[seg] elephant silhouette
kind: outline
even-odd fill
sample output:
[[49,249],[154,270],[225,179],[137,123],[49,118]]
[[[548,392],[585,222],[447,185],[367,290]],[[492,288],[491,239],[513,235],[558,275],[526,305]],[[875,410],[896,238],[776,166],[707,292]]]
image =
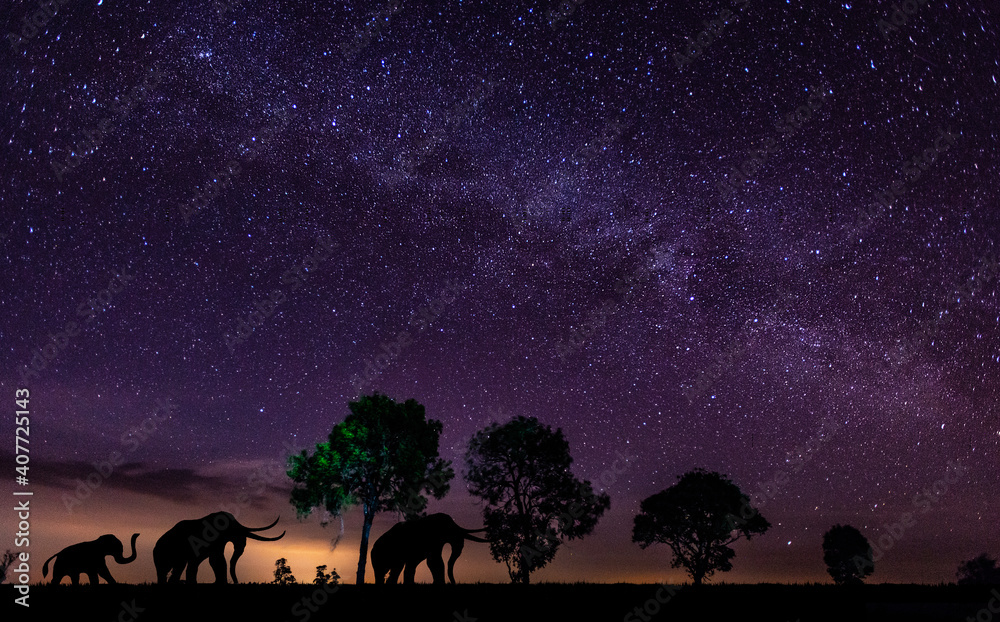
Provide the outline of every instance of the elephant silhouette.
[[453,571],[455,562],[463,550],[465,541],[490,542],[485,539],[469,534],[485,531],[485,529],[468,530],[458,526],[448,514],[439,513],[417,518],[395,524],[374,543],[371,556],[376,585],[395,584],[402,571],[404,583],[412,584],[417,566],[425,559],[433,578],[433,583],[442,585],[445,581],[442,552],[445,544],[451,544],[451,553],[448,565],[448,576],[451,583],[455,583]]
[[106,555],[112,555],[117,564],[127,564],[133,562],[136,558],[135,544],[139,534],[135,532],[131,539],[132,554],[128,557],[123,557],[123,543],[113,534],[105,534],[94,540],[68,546],[45,561],[43,565],[43,578],[47,576],[49,563],[54,557],[52,584],[58,584],[66,575],[70,576],[73,585],[79,585],[79,574],[87,574],[90,584],[97,585],[99,576],[109,584],[117,584],[109,571],[105,559]]
[[262,541],[276,541],[284,536],[285,532],[275,537],[265,537],[253,533],[269,529],[277,524],[278,518],[267,527],[251,528],[241,525],[229,512],[216,512],[199,519],[181,520],[157,540],[153,550],[154,564],[156,568],[158,584],[166,583],[170,573],[169,582],[174,583],[179,582],[181,573],[186,569],[186,582],[197,583],[197,571],[201,562],[208,559],[215,575],[215,584],[227,584],[225,550],[227,542],[233,542],[234,550],[229,563],[233,584],[238,583],[236,565],[245,548],[247,539]]

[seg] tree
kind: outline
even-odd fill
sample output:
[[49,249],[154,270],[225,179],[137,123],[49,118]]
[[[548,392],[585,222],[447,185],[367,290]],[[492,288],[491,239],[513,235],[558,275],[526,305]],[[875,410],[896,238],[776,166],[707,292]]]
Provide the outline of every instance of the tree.
[[286,558],[279,558],[275,563],[274,577],[273,584],[284,585],[296,584],[297,582],[293,574],[291,569],[287,564]]
[[861,584],[863,580],[874,572],[873,550],[868,541],[853,525],[833,525],[824,535],[822,546],[824,554],[822,559],[827,566],[828,572],[837,584]]
[[350,413],[343,422],[334,425],[327,442],[318,444],[310,456],[304,449],[299,455],[288,458],[291,467],[288,473],[294,483],[290,499],[300,519],[318,508],[338,517],[350,506],[361,505],[364,517],[356,582],[363,585],[368,552],[369,536],[375,515],[380,512],[400,512],[408,517],[419,515],[425,510],[427,502],[422,491],[440,500],[449,489],[448,481],[455,475],[448,462],[439,458],[438,446],[442,425],[439,421],[425,419],[425,407],[411,398],[401,405],[384,395],[374,394],[349,403]]
[[8,570],[13,564],[16,559],[16,554],[8,548],[0,557],[0,584],[5,583]]
[[959,585],[981,585],[1000,584],[1000,568],[998,568],[998,560],[991,558],[987,553],[983,553],[978,556],[959,565],[957,573]]
[[321,565],[316,567],[316,576],[314,579],[313,583],[317,585],[326,585],[330,584],[335,585],[339,583],[340,576],[335,569],[330,573],[326,573],[327,565]]
[[596,494],[589,481],[578,480],[570,471],[572,460],[568,444],[560,429],[554,431],[534,418],[519,416],[502,425],[495,422],[473,435],[466,452],[467,479],[471,493],[484,501],[483,517],[492,556],[496,561],[505,563],[512,583],[530,583],[530,572],[543,567],[552,560],[563,539],[576,539],[591,533],[600,517],[611,504],[607,493]]
[[645,548],[655,543],[667,543],[673,554],[672,567],[684,567],[692,578],[694,585],[698,586],[716,571],[728,571],[732,569],[731,561],[736,553],[728,546],[743,537],[749,540],[755,535],[764,534],[771,524],[751,506],[749,498],[731,481],[719,473],[706,471],[699,468],[681,475],[676,484],[643,500],[640,505],[640,513],[634,519],[632,541]]

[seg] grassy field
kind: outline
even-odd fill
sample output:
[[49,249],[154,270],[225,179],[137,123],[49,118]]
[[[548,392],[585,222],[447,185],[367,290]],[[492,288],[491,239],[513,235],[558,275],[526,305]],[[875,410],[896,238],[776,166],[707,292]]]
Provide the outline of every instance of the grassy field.
[[974,619],[992,598],[991,588],[948,585],[877,585],[848,589],[827,585],[708,585],[699,589],[678,585],[673,596],[657,585],[609,584],[547,584],[520,586],[498,584],[393,586],[385,587],[343,585],[325,590],[312,585],[277,586],[268,584],[161,586],[144,584],[107,586],[32,585],[28,610],[12,604],[17,595],[11,585],[0,586],[0,596],[5,601],[0,610],[16,612],[13,619],[64,620],[89,620],[137,622],[201,620],[299,622],[322,620],[424,620],[446,622],[512,622],[578,620],[588,621],[717,620],[817,621],[894,620],[918,621]]

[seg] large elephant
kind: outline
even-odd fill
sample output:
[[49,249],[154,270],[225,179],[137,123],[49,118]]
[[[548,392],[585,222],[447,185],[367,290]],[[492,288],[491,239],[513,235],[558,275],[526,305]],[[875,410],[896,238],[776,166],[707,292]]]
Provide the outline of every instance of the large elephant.
[[79,585],[79,574],[87,574],[90,584],[98,584],[98,576],[110,584],[116,583],[107,566],[105,556],[112,555],[117,564],[129,564],[137,558],[135,544],[139,534],[135,533],[131,538],[132,554],[128,557],[123,557],[123,543],[113,534],[105,534],[94,540],[68,546],[45,561],[43,565],[43,578],[47,576],[49,563],[54,557],[52,584],[58,584],[66,575],[70,576],[73,585]]
[[227,542],[233,542],[234,549],[229,565],[233,583],[238,583],[236,565],[245,548],[247,539],[262,541],[276,541],[284,536],[285,532],[276,537],[259,536],[254,532],[267,530],[277,524],[278,519],[266,527],[252,528],[242,526],[229,512],[217,512],[198,519],[180,521],[158,539],[154,547],[153,554],[158,583],[166,583],[170,572],[169,582],[175,583],[180,581],[180,576],[186,567],[186,579],[188,583],[197,583],[198,565],[207,558],[215,574],[215,583],[227,584],[225,550]]
[[451,583],[455,583],[453,572],[454,564],[463,549],[465,540],[484,542],[489,541],[469,534],[485,531],[485,529],[469,530],[459,527],[448,514],[438,513],[396,524],[380,537],[372,546],[371,557],[376,585],[382,585],[388,572],[388,584],[395,584],[401,572],[407,584],[413,583],[416,568],[425,559],[435,584],[444,584],[443,548],[446,543],[451,545],[451,553],[448,565],[448,576]]

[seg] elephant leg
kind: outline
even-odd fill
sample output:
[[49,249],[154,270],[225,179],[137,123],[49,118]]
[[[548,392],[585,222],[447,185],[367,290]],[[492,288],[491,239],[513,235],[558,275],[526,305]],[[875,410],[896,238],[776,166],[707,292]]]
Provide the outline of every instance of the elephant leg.
[[441,550],[436,553],[432,553],[428,556],[427,561],[428,568],[431,572],[434,584],[442,584],[445,582],[444,565]]
[[[238,584],[238,581],[236,572],[237,562],[244,552],[246,543],[245,540],[241,542],[237,541],[233,542],[235,548],[230,560],[230,573],[234,584]],[[225,574],[225,569],[223,565],[223,577]]]
[[200,560],[194,559],[188,561],[187,565],[186,578],[187,583],[192,584],[197,584],[197,579],[198,567],[200,564]]
[[100,564],[102,565],[97,568],[97,572],[101,578],[102,578],[109,584],[115,584],[116,582],[109,570],[105,561],[105,563]]
[[98,576],[98,572],[95,570],[89,570],[87,573],[90,585],[96,585],[99,583]]
[[419,564],[419,561],[413,562],[412,560],[408,560],[405,564],[403,572],[403,580],[404,584],[413,584],[414,582],[415,573],[416,569]]
[[394,585],[397,583],[400,573],[403,571],[404,565],[402,562],[395,564],[391,567],[386,583],[390,585]]
[[451,543],[451,554],[448,563],[448,577],[451,583],[455,584],[454,573],[453,573],[455,562],[462,553],[464,546],[464,537],[463,537],[456,540]]
[[215,584],[227,584],[226,569],[226,562],[224,549],[221,549],[209,555],[209,562],[215,576]]
[[184,573],[186,564],[184,561],[180,561],[174,565],[169,571],[170,572],[169,583],[173,583],[175,584],[180,582],[182,574]]

